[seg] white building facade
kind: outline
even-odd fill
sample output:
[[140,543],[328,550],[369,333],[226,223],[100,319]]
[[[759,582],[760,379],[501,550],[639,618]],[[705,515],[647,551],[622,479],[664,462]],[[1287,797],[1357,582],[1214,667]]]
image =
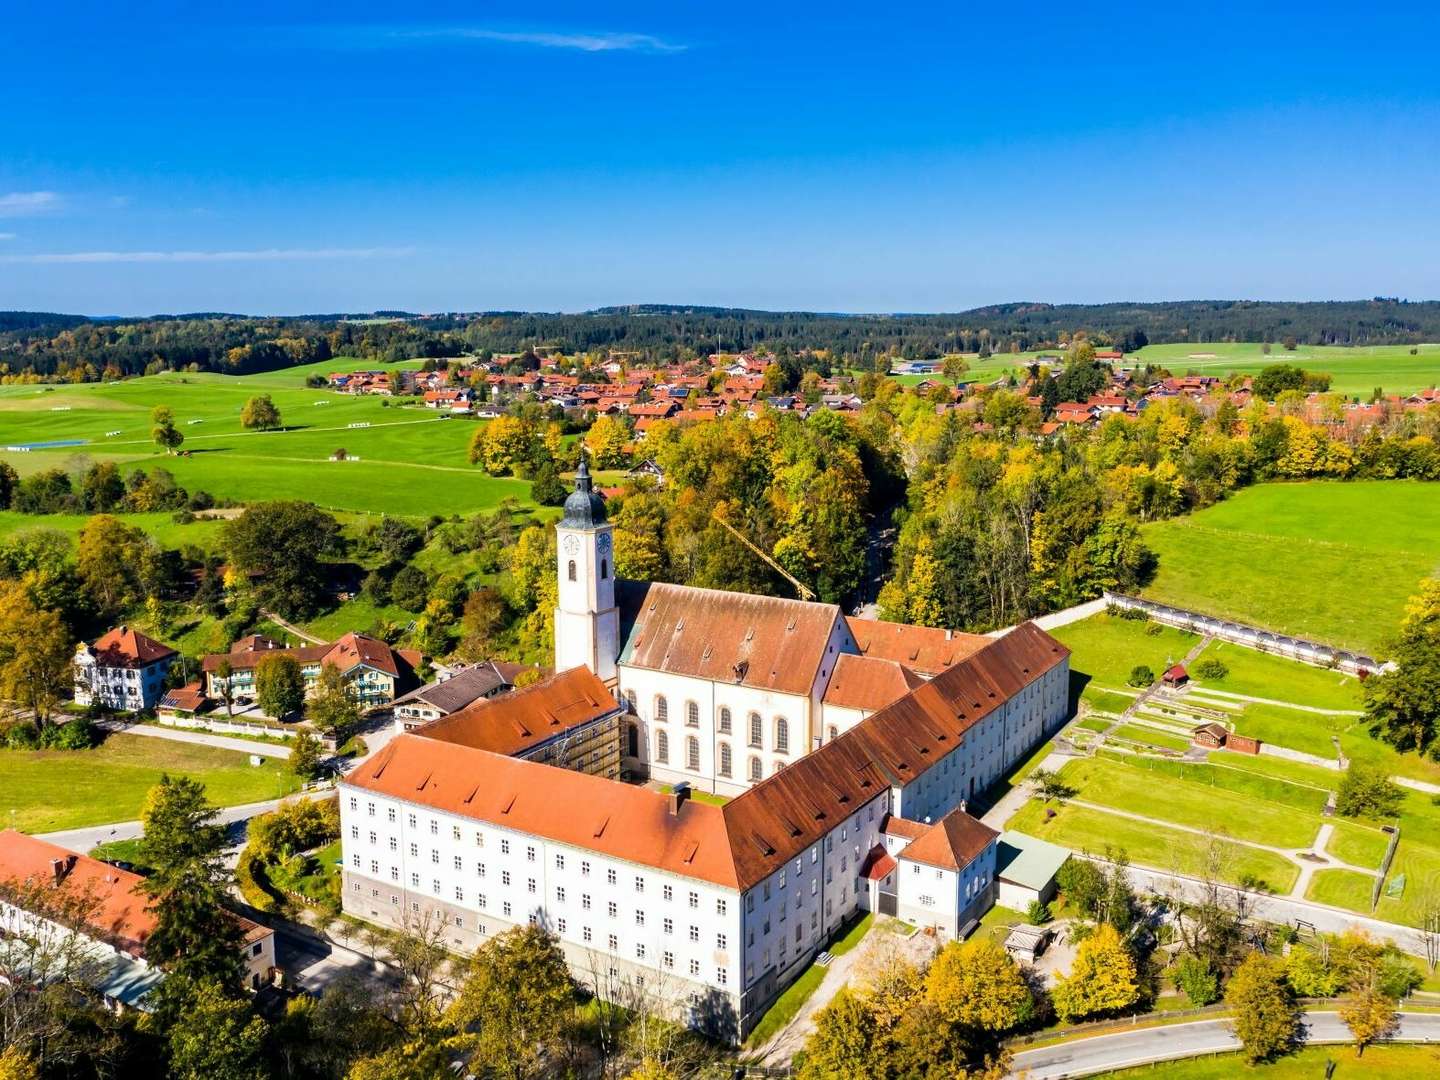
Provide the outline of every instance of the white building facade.
[[126,626],[121,626],[108,632],[92,644],[78,647],[74,660],[74,701],[81,706],[97,705],[110,709],[135,712],[155,709],[164,693],[167,675],[178,654],[175,650]]

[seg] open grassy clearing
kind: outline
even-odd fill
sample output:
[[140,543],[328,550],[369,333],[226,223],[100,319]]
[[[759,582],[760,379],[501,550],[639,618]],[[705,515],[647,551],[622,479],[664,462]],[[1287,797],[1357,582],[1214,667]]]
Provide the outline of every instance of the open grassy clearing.
[[1414,754],[1402,754],[1370,734],[1364,718],[1313,713],[1273,706],[1249,704],[1235,721],[1236,730],[1271,744],[1287,747],[1330,759],[1336,757],[1332,737],[1339,739],[1341,748],[1348,759],[1376,766],[1392,774],[1434,783],[1440,781],[1440,763]]
[[[1204,870],[1207,837],[1128,819],[1101,811],[1069,804],[1055,808],[1055,817],[1045,820],[1045,807],[1033,800],[1012,817],[1006,827],[1079,851],[1101,854],[1109,847],[1124,850],[1133,863],[1192,876]],[[1234,880],[1249,878],[1265,882],[1270,891],[1287,893],[1298,877],[1298,867],[1283,856],[1237,844],[1226,844]]]
[[1169,759],[1106,754],[1104,760],[1118,762],[1128,768],[1184,781],[1188,784],[1195,784],[1279,804],[1309,814],[1320,814],[1328,797],[1326,791],[1250,772],[1226,768],[1222,765],[1191,763]]
[[1388,836],[1375,828],[1337,819],[1331,822],[1333,831],[1326,846],[1326,852],[1351,865],[1379,869],[1388,843]]
[[[185,524],[176,523],[171,513],[120,514],[126,522],[145,531],[163,547],[179,549],[190,545],[208,550],[215,546],[223,522],[219,520],[198,520]],[[75,537],[89,519],[89,515],[77,514],[30,515],[11,511],[0,511],[0,538],[5,538],[17,533],[40,528],[56,530]]]
[[1161,733],[1151,728],[1136,724],[1124,724],[1113,733],[1113,737],[1144,743],[1151,746],[1184,752],[1189,746],[1189,741],[1183,737]]
[[1377,385],[1389,393],[1407,393],[1436,385],[1440,374],[1440,344],[1353,347],[1300,345],[1292,352],[1276,342],[1267,356],[1261,343],[1182,343],[1147,346],[1125,359],[1127,365],[1136,360],[1166,367],[1177,375],[1189,373],[1224,376],[1232,372],[1253,375],[1269,365],[1284,363],[1332,374],[1332,391],[1367,397]]
[[1204,680],[1191,675],[1195,687],[1210,688],[1228,693],[1288,702],[1315,708],[1354,711],[1361,709],[1360,682],[1356,677],[1337,671],[1305,664],[1228,642],[1212,640],[1200,657],[1218,659],[1227,666],[1227,674],[1219,680]]
[[1339,771],[1268,755],[1253,755],[1227,751],[1211,751],[1207,758],[1210,762],[1228,769],[1255,773],[1264,776],[1273,777],[1303,785],[1331,790],[1338,787],[1341,777]]
[[1306,889],[1305,899],[1361,913],[1369,913],[1374,881],[1373,876],[1345,869],[1327,869],[1316,871]]
[[1073,760],[1060,771],[1063,778],[1077,790],[1076,799],[1197,829],[1225,831],[1235,838],[1281,848],[1304,848],[1312,842],[1320,825],[1319,816],[1273,802],[1256,795],[1232,791],[1173,775],[1159,785],[1149,770],[1109,758]]
[[[123,465],[163,465],[183,486],[234,499],[304,498],[334,509],[426,515],[439,506],[460,513],[489,508],[510,496],[528,503],[529,482],[489,477],[467,462],[467,450],[477,422],[461,418],[441,419],[442,414],[416,406],[389,405],[384,397],[347,395],[302,386],[306,373],[353,370],[368,366],[351,359],[251,376],[168,373],[120,382],[72,387],[0,387],[5,445],[80,440],[82,445],[42,448],[25,453],[0,453],[23,474],[63,465],[76,454]],[[157,454],[150,440],[150,410],[160,403],[171,407],[192,457],[183,458]],[[281,432],[245,432],[238,423],[243,402],[256,393],[270,393],[288,429]],[[339,447],[360,461],[332,462],[327,459]]]
[[1404,603],[1419,581],[1440,564],[1440,485],[1406,481],[1315,482],[1256,485],[1196,514],[1143,526],[1144,537],[1159,557],[1158,573],[1142,593],[1150,599],[1332,644],[1377,653],[1398,626]]
[[244,753],[134,735],[110,735],[101,746],[85,751],[0,751],[0,821],[26,832],[50,832],[139,818],[147,792],[165,773],[188,776],[205,784],[207,797],[216,805],[225,806],[268,800],[292,793],[299,785],[284,763],[271,760],[253,767]]
[[[1374,1045],[1357,1058],[1352,1050],[1342,1046],[1318,1046],[1306,1048],[1267,1064],[1249,1066],[1236,1054],[1223,1054],[1160,1063],[1101,1074],[1096,1080],[1229,1080],[1234,1077],[1253,1077],[1257,1080],[1306,1080],[1333,1075],[1333,1080],[1403,1080],[1440,1073],[1440,1048],[1422,1045]],[[1336,1062],[1334,1074],[1326,1074],[1327,1062]]]
[[[1144,664],[1158,674],[1170,662],[1179,661],[1199,638],[1184,631],[1138,620],[1122,619],[1103,612],[1091,617],[1054,630],[1053,635],[1071,649],[1070,671],[1090,677],[1083,692],[1084,699],[1100,707],[1110,708],[1119,703],[1118,713],[1131,702],[1122,695],[1104,693],[1104,688],[1123,689],[1134,666]],[[1157,634],[1147,633],[1150,628],[1159,629]]]

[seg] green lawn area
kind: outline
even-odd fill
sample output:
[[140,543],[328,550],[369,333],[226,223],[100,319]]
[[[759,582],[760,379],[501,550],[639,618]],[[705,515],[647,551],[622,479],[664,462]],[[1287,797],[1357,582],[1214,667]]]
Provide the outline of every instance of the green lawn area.
[[[1196,874],[1203,868],[1207,838],[1108,814],[1102,811],[1067,804],[1058,808],[1055,817],[1045,821],[1045,808],[1033,800],[1011,818],[1006,827],[1079,851],[1102,854],[1108,846],[1123,850],[1134,863],[1183,874]],[[1231,857],[1230,871],[1235,881],[1245,878],[1263,880],[1271,891],[1286,893],[1298,878],[1298,868],[1283,856],[1235,844],[1225,844]]]
[[1402,835],[1386,884],[1387,889],[1403,874],[1405,879],[1404,891],[1400,897],[1392,898],[1383,891],[1375,912],[1375,918],[1415,926],[1421,925],[1424,911],[1440,900],[1440,851],[1433,847],[1407,840],[1402,822]]
[[1440,1071],[1440,1049],[1422,1045],[1376,1045],[1368,1048],[1358,1059],[1352,1049],[1342,1046],[1318,1046],[1306,1048],[1268,1064],[1250,1066],[1236,1054],[1214,1055],[1099,1074],[1098,1080],[1230,1080],[1234,1077],[1253,1077],[1257,1080],[1312,1080],[1326,1076],[1327,1062],[1337,1062],[1333,1080],[1409,1080]]
[[1388,836],[1375,828],[1337,819],[1331,822],[1334,830],[1326,846],[1327,852],[1350,865],[1378,869],[1389,841]]
[[1085,730],[1097,732],[1106,732],[1114,722],[1107,718],[1093,717],[1095,718],[1087,718],[1076,721],[1075,726]]
[[[1144,664],[1158,674],[1171,662],[1178,662],[1198,640],[1197,636],[1180,630],[1138,620],[1122,619],[1103,612],[1055,630],[1051,634],[1071,649],[1070,670],[1091,677],[1083,693],[1084,698],[1096,706],[1119,712],[1130,703],[1128,698],[1116,709],[1113,704],[1100,705],[1100,701],[1108,701],[1120,695],[1099,695],[1103,688],[1124,688],[1129,674],[1135,666]],[[1146,633],[1151,627],[1159,627],[1159,634]]]
[[1316,708],[1352,711],[1361,709],[1360,684],[1358,679],[1342,672],[1306,664],[1232,643],[1213,640],[1200,657],[1218,659],[1227,666],[1227,674],[1219,680],[1204,680],[1192,676],[1193,685],[1247,696],[1262,697]]
[[1309,786],[1331,790],[1338,787],[1341,775],[1339,771],[1268,755],[1255,755],[1224,751],[1211,751],[1208,757],[1209,762],[1225,767],[1277,778]]
[[1226,343],[1180,343],[1148,345],[1126,359],[1127,364],[1136,361],[1165,366],[1177,375],[1189,373],[1224,376],[1233,372],[1252,375],[1271,365],[1285,363],[1332,375],[1331,391],[1367,397],[1377,385],[1389,393],[1408,393],[1435,385],[1440,366],[1440,344],[1347,347],[1299,345],[1293,352],[1275,343],[1267,356],[1261,343]]
[[266,867],[266,876],[278,890],[298,893],[317,903],[333,902],[338,908],[340,892],[340,876],[338,864],[341,858],[341,841],[337,840],[322,848],[298,858],[294,869],[283,861]]
[[[1111,759],[1081,759],[1066,763],[1060,775],[1078,791],[1077,798],[1083,801],[1159,819],[1202,830],[1222,830],[1235,838],[1283,848],[1304,848],[1312,842],[1320,825],[1318,813],[1309,813],[1269,801],[1256,794],[1228,790],[1195,780],[1169,776],[1161,783],[1145,769]],[[1252,777],[1237,772],[1237,787]],[[1254,776],[1256,786],[1266,781]]]
[[130,863],[138,868],[143,866],[140,854],[141,839],[137,838],[128,840],[114,841],[98,845],[88,853],[92,858],[114,862],[126,862]]
[[1113,733],[1114,737],[1136,741],[1158,747],[1181,751],[1186,750],[1190,745],[1188,740],[1182,737],[1163,733],[1148,727],[1136,724],[1124,724]]
[[[439,492],[447,513],[466,513],[493,507],[509,496],[529,505],[529,482],[490,477],[468,462],[467,449],[478,423],[464,418],[442,419],[439,412],[371,396],[356,397],[303,386],[306,373],[383,366],[341,359],[330,363],[250,376],[168,373],[112,383],[62,387],[0,387],[0,415],[8,444],[82,439],[83,445],[0,454],[23,474],[64,465],[74,456],[168,468],[183,486],[238,500],[302,498],[332,509],[425,516],[435,511]],[[171,407],[191,458],[158,454],[150,440],[150,410],[160,403]],[[238,422],[243,402],[256,393],[270,393],[288,430],[277,432],[245,432]],[[356,461],[330,462],[330,455],[341,447]]]
[[[730,797],[704,791],[691,787],[689,797],[695,801],[721,807],[730,801]],[[662,791],[668,795],[674,788],[670,785],[664,785]]]
[[1259,738],[1265,742],[1332,759],[1336,756],[1332,737],[1337,737],[1347,758],[1382,768],[1392,775],[1399,775],[1440,784],[1440,763],[1412,754],[1402,754],[1370,734],[1364,718],[1320,714],[1274,706],[1249,704],[1235,722],[1236,729],[1243,734]]
[[49,832],[138,819],[148,790],[166,773],[188,776],[203,783],[211,803],[224,806],[263,801],[292,793],[299,786],[283,762],[267,761],[259,766],[250,766],[247,754],[137,735],[110,735],[101,746],[85,751],[0,751],[0,822],[27,832]]
[[746,1039],[746,1045],[750,1047],[761,1046],[786,1026],[798,1013],[823,980],[827,969],[812,963],[772,1004]]
[[866,912],[861,918],[857,920],[830,946],[828,951],[834,956],[841,956],[851,951],[858,946],[872,927],[874,922],[874,913]]
[[[1440,534],[1440,485],[1406,481],[1315,482],[1258,484],[1195,514],[1143,526],[1144,538],[1159,558],[1158,574],[1142,593],[1148,598],[1278,631],[1306,636],[1331,644],[1378,653],[1397,627],[1406,601],[1421,578],[1434,571],[1438,561],[1434,537]],[[1345,586],[1345,582],[1364,582],[1363,602]]]
[[[142,529],[153,537],[162,546],[173,549],[192,545],[206,550],[215,547],[223,522],[219,520],[198,520],[185,524],[177,524],[170,513],[122,514],[126,523]],[[16,533],[38,528],[53,529],[74,537],[89,519],[89,515],[77,514],[30,515],[8,510],[0,512],[0,537],[8,537]]]
[[1339,869],[1318,870],[1313,876],[1306,890],[1307,899],[1357,912],[1369,913],[1374,877],[1354,871]]
[[1087,686],[1084,695],[1084,700],[1092,710],[1118,715],[1122,714],[1134,701],[1134,695],[1104,690]]
[[[1189,784],[1213,788],[1287,806],[1307,814],[1321,814],[1328,794],[1323,790],[1243,770],[1232,769],[1216,764],[1203,764],[1129,755],[1123,758],[1123,767],[1177,779]],[[1108,754],[1106,760],[1112,760]]]

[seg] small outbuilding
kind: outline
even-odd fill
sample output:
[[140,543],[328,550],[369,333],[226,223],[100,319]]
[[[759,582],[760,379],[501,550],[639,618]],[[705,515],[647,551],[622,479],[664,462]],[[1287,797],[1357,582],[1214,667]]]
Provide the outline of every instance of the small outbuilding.
[[1192,741],[1197,745],[1212,749],[1219,749],[1224,748],[1229,737],[1229,730],[1223,725],[1217,722],[1210,722],[1193,728]]
[[1046,841],[1012,831],[1005,831],[999,838],[996,857],[997,905],[1018,911],[1025,911],[1036,901],[1047,903],[1056,895],[1056,876],[1072,854],[1069,850]]
[[1176,664],[1165,671],[1162,676],[1163,681],[1167,686],[1176,687],[1183,685],[1188,682],[1189,677],[1186,668],[1182,665]]

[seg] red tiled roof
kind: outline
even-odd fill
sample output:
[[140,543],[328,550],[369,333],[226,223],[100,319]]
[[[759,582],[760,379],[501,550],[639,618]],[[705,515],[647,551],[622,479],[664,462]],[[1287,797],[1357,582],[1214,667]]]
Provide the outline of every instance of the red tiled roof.
[[302,663],[334,664],[343,673],[362,663],[397,678],[408,677],[422,662],[421,654],[413,650],[396,650],[383,641],[362,633],[349,632],[332,643],[279,649],[270,639],[253,636],[236,642],[237,647],[227,654],[209,654],[202,659],[202,670],[213,672],[222,660],[228,659],[233,670],[250,670],[264,658],[271,655],[290,655]]
[[863,656],[896,661],[921,674],[932,675],[988,646],[995,640],[986,636],[942,629],[851,617],[846,617],[847,625]]
[[962,810],[956,809],[948,813],[900,852],[898,859],[917,862],[947,870],[961,870],[970,863],[998,838],[999,833]]
[[858,871],[859,876],[871,880],[882,880],[897,868],[897,864],[893,856],[889,854],[881,844],[876,844],[866,855]]
[[170,656],[178,655],[174,649],[126,626],[122,625],[108,632],[95,641],[92,647],[98,666],[122,668],[144,667]]
[[186,712],[195,712],[204,704],[206,697],[200,683],[196,682],[181,688],[168,690],[162,698],[160,705]]
[[750,594],[666,584],[621,580],[617,591],[622,623],[622,664],[795,694],[808,694],[817,677],[832,629],[841,612],[837,606]]
[[604,683],[586,667],[580,666],[496,698],[483,698],[450,715],[419,728],[416,733],[423,737],[506,755],[518,754],[562,732],[619,711],[620,706],[606,689]]
[[823,698],[824,704],[873,712],[895,701],[924,682],[921,676],[893,660],[846,654],[839,657]]

